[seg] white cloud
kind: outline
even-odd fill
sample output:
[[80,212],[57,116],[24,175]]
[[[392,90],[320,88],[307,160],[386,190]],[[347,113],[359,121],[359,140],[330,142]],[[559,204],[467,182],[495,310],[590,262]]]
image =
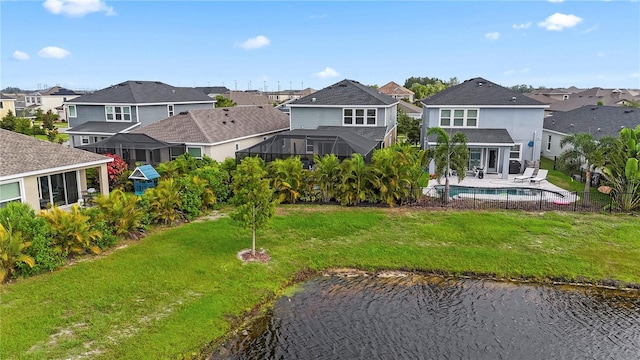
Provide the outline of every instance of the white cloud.
[[498,32],[493,32],[485,34],[485,38],[487,38],[489,40],[493,41],[497,40],[500,36],[500,33]]
[[107,6],[105,2],[98,0],[47,0],[43,3],[43,7],[53,14],[61,14],[73,17],[81,17],[89,13],[96,12],[104,12],[108,15],[114,15],[116,14],[113,7]]
[[253,49],[255,49],[267,46],[270,44],[270,40],[266,37],[262,35],[259,35],[254,38],[250,38],[244,42],[239,44],[237,43],[234,45],[237,47],[241,47],[248,50]]
[[637,73],[633,73],[632,72],[631,77],[636,78],[640,77],[640,73],[636,72]]
[[324,79],[332,77],[336,77],[339,76],[339,73],[335,70],[329,67],[326,67],[324,70],[314,74],[316,77]]
[[517,30],[526,29],[530,28],[530,27],[532,23],[530,22],[526,22],[528,23],[516,24],[512,24],[513,28]]
[[52,58],[61,59],[66,57],[71,54],[68,50],[61,48],[53,46],[49,46],[42,49],[38,52],[38,56],[46,58]]
[[559,31],[563,30],[565,28],[575,27],[578,23],[582,22],[583,19],[577,16],[570,14],[570,15],[558,13],[554,13],[554,14],[546,18],[545,21],[538,23],[538,26],[545,28],[546,30]]
[[24,52],[16,50],[13,54],[12,57],[17,60],[27,60],[30,58],[28,54]]
[[548,2],[555,3],[561,3],[565,0],[548,0]]

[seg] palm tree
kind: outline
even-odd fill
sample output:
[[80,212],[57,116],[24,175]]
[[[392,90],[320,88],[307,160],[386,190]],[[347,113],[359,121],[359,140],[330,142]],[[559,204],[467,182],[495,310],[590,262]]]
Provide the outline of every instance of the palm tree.
[[369,168],[365,163],[363,157],[357,153],[353,153],[351,158],[345,160],[340,164],[341,171],[340,192],[339,196],[341,205],[356,205],[360,202],[366,200],[367,186],[367,177],[369,174]]
[[21,262],[26,264],[32,268],[35,264],[34,258],[24,253],[24,250],[31,246],[31,243],[24,241],[20,232],[14,233],[10,227],[7,229],[0,223],[0,283],[2,283],[12,275],[15,269],[16,264]]
[[295,203],[300,196],[300,192],[304,184],[305,174],[303,170],[303,165],[299,157],[292,157],[294,158],[281,159],[277,159],[270,163],[268,167],[272,181],[272,187],[276,193],[279,202],[284,202]]
[[634,129],[626,128],[621,130],[617,143],[617,149],[608,154],[606,164],[602,169],[605,178],[612,189],[611,193],[618,207],[625,211],[631,211],[640,207],[640,125]]
[[393,207],[396,203],[401,202],[411,194],[411,180],[409,174],[409,169],[410,165],[405,157],[395,148],[384,148],[375,152],[372,159],[370,181],[374,188],[378,190],[378,198],[386,203],[388,206]]
[[458,132],[452,135],[448,133],[443,129],[439,127],[434,127],[427,130],[427,135],[436,135],[437,144],[432,153],[435,163],[437,180],[439,181],[444,175],[445,179],[445,185],[444,202],[448,204],[449,198],[449,183],[450,171],[453,170],[457,173],[458,183],[464,179],[467,168],[469,153],[467,146],[467,138],[465,134]]
[[585,168],[585,176],[586,180],[584,190],[586,200],[590,190],[592,172],[597,167],[604,165],[604,152],[600,142],[595,140],[591,134],[587,133],[576,133],[564,137],[560,143],[561,148],[571,144],[571,148],[564,151],[557,157],[557,162],[562,169],[569,169],[577,164]]
[[315,168],[314,172],[317,185],[320,189],[321,197],[323,202],[329,202],[335,195],[340,173],[340,162],[335,154],[325,154],[322,158],[317,154],[314,155]]

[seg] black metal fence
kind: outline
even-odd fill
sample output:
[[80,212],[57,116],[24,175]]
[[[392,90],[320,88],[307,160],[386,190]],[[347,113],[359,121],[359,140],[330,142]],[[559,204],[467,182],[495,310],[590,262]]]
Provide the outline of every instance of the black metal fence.
[[429,188],[415,205],[423,207],[446,207],[458,209],[513,209],[529,211],[549,211],[553,210],[579,212],[613,212],[618,211],[614,199],[611,195],[599,193],[575,192],[558,192],[541,189],[529,188],[497,188],[493,189],[481,188],[469,188],[451,187],[448,200],[444,193],[444,188]]

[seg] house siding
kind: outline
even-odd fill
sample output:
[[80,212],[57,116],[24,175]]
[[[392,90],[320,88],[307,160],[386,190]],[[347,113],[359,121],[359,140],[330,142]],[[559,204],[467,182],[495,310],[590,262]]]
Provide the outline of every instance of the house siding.
[[217,161],[222,162],[227,158],[231,158],[235,159],[236,148],[236,144],[238,144],[238,150],[242,150],[250,147],[262,141],[266,138],[269,138],[273,136],[273,134],[267,135],[256,136],[236,141],[232,141],[227,143],[222,144],[213,146],[205,146],[204,153],[208,156]]
[[[570,145],[565,146],[565,148],[560,147],[560,141],[567,135],[564,135],[554,132],[543,130],[542,145],[542,156],[552,158],[559,155],[564,151],[570,148]],[[549,136],[551,136],[551,145],[549,151],[547,149],[549,142]]]
[[[168,118],[168,104],[163,104],[161,105],[157,105],[137,106],[139,119],[142,126],[148,125],[164,119]],[[174,116],[182,112],[190,110],[209,109],[213,108],[213,104],[209,103],[202,104],[174,104]],[[132,112],[136,112],[133,109]]]

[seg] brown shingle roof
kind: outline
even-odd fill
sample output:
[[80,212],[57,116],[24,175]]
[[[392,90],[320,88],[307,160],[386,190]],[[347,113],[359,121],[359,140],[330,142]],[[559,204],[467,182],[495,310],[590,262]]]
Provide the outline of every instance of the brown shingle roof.
[[412,95],[415,93],[405,87],[398,84],[392,81],[379,88],[378,90],[383,93],[389,95]]
[[19,174],[44,172],[50,169],[55,168],[78,166],[91,163],[106,163],[112,161],[110,158],[82,150],[76,149],[5,130],[0,128],[0,177],[6,177]]
[[281,111],[269,106],[246,106],[242,107],[219,108],[213,109],[191,110],[132,131],[130,133],[143,133],[162,141],[179,143],[212,144],[255,135],[269,133],[289,129],[289,117]]

